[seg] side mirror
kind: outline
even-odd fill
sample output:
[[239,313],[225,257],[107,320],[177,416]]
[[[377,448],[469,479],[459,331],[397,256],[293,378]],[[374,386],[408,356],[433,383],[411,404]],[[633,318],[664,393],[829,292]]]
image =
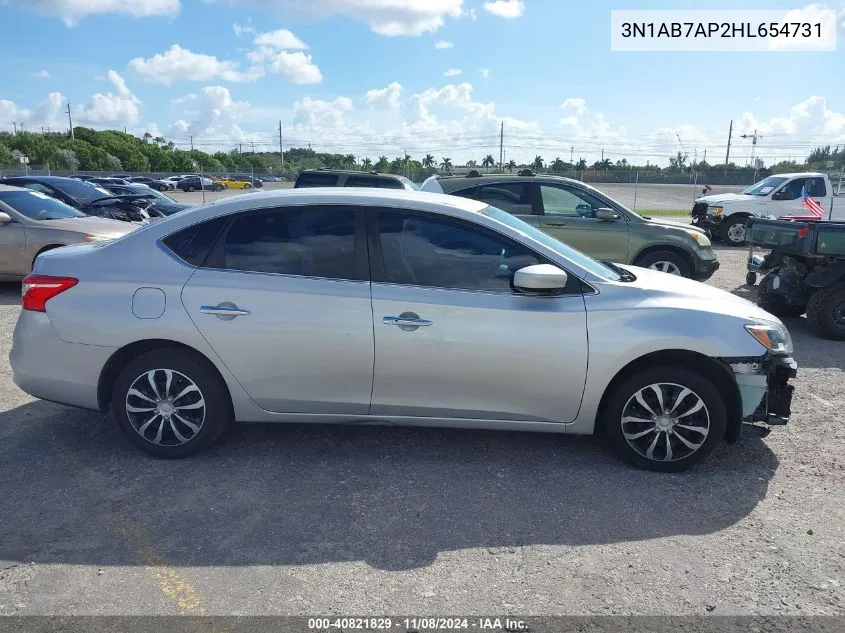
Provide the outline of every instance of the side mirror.
[[613,210],[609,208],[598,208],[595,213],[595,217],[600,220],[607,221],[616,221],[621,218],[620,214]]
[[548,264],[538,264],[521,268],[514,273],[513,285],[516,289],[532,293],[554,291],[564,289],[568,280],[568,276],[566,272],[555,266]]
[[0,211],[0,226],[10,224],[12,221],[12,219],[7,213]]

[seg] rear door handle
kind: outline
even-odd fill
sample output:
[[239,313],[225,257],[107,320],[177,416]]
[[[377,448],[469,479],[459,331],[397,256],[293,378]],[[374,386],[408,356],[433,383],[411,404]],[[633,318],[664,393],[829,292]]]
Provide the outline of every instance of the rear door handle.
[[417,316],[403,315],[398,316],[383,316],[383,324],[390,325],[395,325],[404,328],[414,328],[433,325],[433,321],[422,319]]
[[252,314],[249,310],[242,309],[233,304],[222,303],[216,306],[201,306],[199,310],[201,314],[207,314],[222,317],[233,317]]

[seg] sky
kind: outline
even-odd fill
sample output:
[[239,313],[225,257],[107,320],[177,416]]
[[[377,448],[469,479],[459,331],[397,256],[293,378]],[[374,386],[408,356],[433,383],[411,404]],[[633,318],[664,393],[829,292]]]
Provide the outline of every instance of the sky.
[[805,156],[814,145],[845,144],[845,1],[815,3],[747,0],[741,3],[697,1],[695,9],[801,9],[806,16],[823,7],[837,10],[838,52],[613,52],[610,45],[610,9],[686,9],[689,2],[521,0],[0,0],[0,130],[68,130],[67,102],[75,125],[159,135],[181,147],[214,151],[242,145],[244,150],[279,151],[279,124],[284,145],[374,158],[400,155],[450,157],[455,165],[492,154],[498,162],[501,125],[506,161],[529,162],[534,156],[593,161],[602,158],[664,164],[679,150],[712,163],[724,162],[729,124],[733,121],[732,159],[741,165],[751,159],[753,132],[759,132],[755,154],[767,163]]

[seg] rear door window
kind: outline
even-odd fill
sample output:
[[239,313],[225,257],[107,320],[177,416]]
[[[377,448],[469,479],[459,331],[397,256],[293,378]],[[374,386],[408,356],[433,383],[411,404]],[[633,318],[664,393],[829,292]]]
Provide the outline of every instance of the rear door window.
[[404,187],[402,183],[396,180],[389,178],[381,178],[374,176],[351,176],[346,179],[345,187],[364,187],[387,188],[403,189]]
[[297,179],[295,184],[295,188],[310,187],[332,187],[337,185],[338,177],[336,174],[313,172],[302,172]]
[[534,213],[537,187],[534,182],[504,182],[481,185],[477,188],[474,198],[515,215],[530,215]]
[[168,236],[162,240],[163,245],[184,261],[194,266],[201,266],[206,258],[210,249],[214,244],[221,230],[229,220],[229,216],[225,216],[199,223],[181,230]]
[[824,197],[827,195],[825,183],[824,179],[819,177],[812,178],[807,178],[805,185],[808,194],[812,197]]

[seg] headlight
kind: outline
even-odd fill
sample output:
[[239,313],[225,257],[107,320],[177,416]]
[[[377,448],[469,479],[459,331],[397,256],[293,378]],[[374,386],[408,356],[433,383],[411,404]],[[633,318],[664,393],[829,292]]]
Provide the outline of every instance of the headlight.
[[714,215],[719,216],[721,216],[723,212],[723,207],[719,206],[713,208]]
[[709,238],[703,233],[699,231],[689,230],[684,231],[701,246],[706,247],[711,246],[711,242]]
[[768,322],[759,322],[745,325],[746,330],[759,342],[771,352],[775,354],[790,355],[793,351],[793,346],[791,337],[785,325]]

